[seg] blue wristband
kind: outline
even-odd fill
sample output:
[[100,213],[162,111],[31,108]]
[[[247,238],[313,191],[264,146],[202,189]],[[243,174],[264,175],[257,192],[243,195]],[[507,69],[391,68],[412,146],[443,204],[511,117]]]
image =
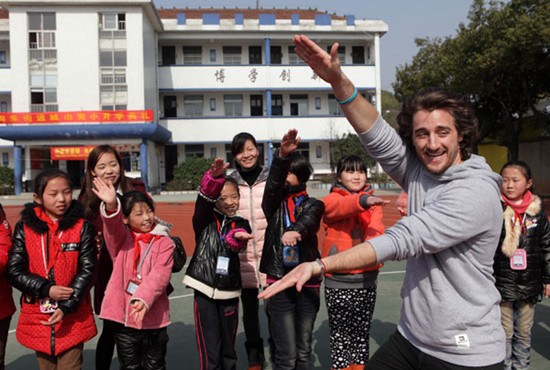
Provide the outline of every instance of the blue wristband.
[[336,100],[338,104],[343,105],[349,104],[350,103],[355,100],[358,94],[358,91],[356,87],[354,87],[354,90],[351,96],[343,100]]

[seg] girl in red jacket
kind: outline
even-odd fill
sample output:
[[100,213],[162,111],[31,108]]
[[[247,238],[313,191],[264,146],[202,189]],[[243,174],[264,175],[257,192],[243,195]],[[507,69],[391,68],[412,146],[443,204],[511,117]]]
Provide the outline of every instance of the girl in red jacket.
[[36,351],[40,369],[81,369],[83,344],[95,336],[96,330],[89,291],[92,281],[96,260],[95,234],[93,228],[84,218],[84,209],[80,203],[72,199],[72,189],[68,175],[64,172],[57,169],[49,169],[39,174],[35,179],[33,202],[25,205],[21,219],[14,228],[13,245],[10,251],[7,270],[9,279],[13,286],[22,292],[21,309],[16,332],[17,339],[22,345]]
[[0,204],[0,303],[0,370],[4,370],[5,351],[11,318],[16,309],[12,296],[12,288],[9,284],[5,275],[5,270],[8,258],[8,252],[12,246],[11,237],[11,228],[7,220],[2,206]]
[[[325,283],[325,299],[329,320],[332,369],[363,369],[369,360],[369,332],[376,299],[376,288],[379,265],[372,268],[341,272],[337,274],[326,274]],[[358,156],[351,155],[340,158],[337,166],[336,183],[324,199],[325,209],[323,220],[326,232],[322,252],[322,258],[348,249],[366,240],[384,233],[383,217],[381,205],[387,202],[373,195],[373,191],[367,183],[365,163]]]

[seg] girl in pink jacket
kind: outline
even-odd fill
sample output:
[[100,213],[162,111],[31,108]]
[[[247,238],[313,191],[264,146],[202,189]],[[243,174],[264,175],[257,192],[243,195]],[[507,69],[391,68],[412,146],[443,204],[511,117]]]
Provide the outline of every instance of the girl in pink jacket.
[[168,235],[167,228],[156,223],[153,202],[149,196],[137,191],[129,191],[119,200],[115,189],[111,183],[106,183],[99,178],[95,178],[93,191],[102,200],[101,209],[101,216],[103,220],[103,232],[107,249],[113,261],[113,272],[107,286],[99,317],[116,323],[114,328],[117,351],[121,369],[137,368],[154,369],[165,369],[165,356],[168,339],[167,328],[169,324],[169,303],[166,289],[170,281],[173,259],[174,243]]

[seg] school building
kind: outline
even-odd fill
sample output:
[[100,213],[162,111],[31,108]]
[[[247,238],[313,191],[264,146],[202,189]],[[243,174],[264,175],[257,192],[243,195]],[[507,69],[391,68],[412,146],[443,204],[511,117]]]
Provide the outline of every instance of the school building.
[[336,41],[340,44],[338,51],[344,70],[361,92],[380,109],[380,39],[389,29],[382,20],[360,20],[351,15],[336,15],[317,10],[287,9],[163,9],[146,0],[91,1],[83,0],[33,1],[27,0],[0,0],[0,139],[1,165],[12,167],[15,173],[17,194],[26,190],[25,185],[43,168],[54,165],[69,172],[77,187],[83,177],[86,154],[96,145],[109,142],[124,154],[125,168],[129,175],[143,178],[151,191],[159,189],[173,177],[173,167],[190,156],[223,157],[231,161],[230,142],[235,133],[246,131],[252,133],[260,144],[264,161],[268,161],[283,134],[290,128],[297,128],[302,139],[300,150],[308,157],[317,175],[330,173],[330,142],[352,131],[328,85],[295,55],[292,35],[305,34],[327,49]]

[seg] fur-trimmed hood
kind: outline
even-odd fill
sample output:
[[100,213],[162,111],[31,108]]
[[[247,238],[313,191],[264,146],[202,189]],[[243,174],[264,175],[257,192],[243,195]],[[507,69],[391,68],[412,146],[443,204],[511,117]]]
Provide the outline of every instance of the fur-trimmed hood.
[[[519,243],[522,230],[521,219],[520,222],[515,222],[515,212],[510,206],[506,206],[503,214],[505,231],[505,237],[501,247],[503,254],[510,258],[516,250]],[[533,198],[525,213],[529,216],[536,216],[542,210],[542,201],[537,195],[533,195]]]
[[[26,203],[21,213],[21,219],[23,223],[34,231],[40,234],[44,234],[48,231],[48,227],[46,223],[38,218],[35,213],[34,208],[39,205],[36,203]],[[62,231],[70,228],[80,219],[84,217],[84,208],[82,204],[76,200],[72,200],[70,205],[67,211],[59,221],[59,230]]]

